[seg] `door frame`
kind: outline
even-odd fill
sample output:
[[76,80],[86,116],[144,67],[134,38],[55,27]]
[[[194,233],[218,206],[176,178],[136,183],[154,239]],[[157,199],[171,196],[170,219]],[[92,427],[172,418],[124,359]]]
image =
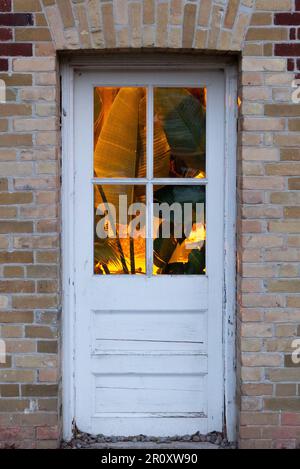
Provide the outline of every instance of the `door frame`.
[[128,68],[128,66],[146,70],[158,65],[161,69],[178,71],[197,70],[201,71],[220,70],[224,72],[225,80],[225,129],[224,156],[225,160],[224,203],[224,277],[223,300],[223,349],[224,407],[224,429],[230,442],[236,439],[236,418],[237,414],[236,399],[236,349],[235,345],[236,321],[236,167],[237,141],[237,67],[232,58],[202,57],[198,55],[158,54],[123,54],[64,58],[60,64],[61,88],[62,155],[61,190],[62,242],[62,370],[63,438],[67,440],[71,439],[74,424],[75,408],[75,311],[74,257],[74,110],[74,72],[87,69],[98,70],[113,70],[121,67]]

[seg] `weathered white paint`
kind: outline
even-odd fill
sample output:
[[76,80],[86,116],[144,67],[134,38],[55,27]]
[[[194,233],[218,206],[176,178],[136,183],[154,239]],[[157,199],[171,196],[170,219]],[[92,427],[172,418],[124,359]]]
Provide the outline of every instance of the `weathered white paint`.
[[224,353],[225,409],[226,427],[227,437],[229,441],[236,441],[237,420],[236,381],[236,298],[236,162],[237,140],[237,71],[235,66],[225,66],[226,86],[226,105],[225,109],[226,113],[225,130],[225,206],[224,229],[225,233],[224,272],[224,314],[223,331]]
[[[197,281],[196,288],[192,287],[189,295],[184,295],[191,301],[179,303],[176,300],[177,296],[183,298],[181,286],[183,278],[177,277],[181,282],[176,282],[176,277],[164,277],[154,279],[150,278],[144,279],[140,277],[122,279],[121,277],[114,279],[117,283],[111,286],[107,282],[108,278],[100,278],[104,280],[103,287],[106,293],[110,287],[112,295],[105,295],[108,301],[97,305],[97,294],[87,294],[88,303],[84,302],[85,313],[90,307],[90,312],[86,314],[78,314],[79,303],[76,297],[76,323],[74,335],[75,313],[73,301],[75,290],[72,268],[74,260],[74,254],[72,242],[72,232],[76,234],[73,223],[77,221],[74,215],[74,168],[74,155],[72,147],[73,119],[73,87],[71,83],[74,68],[67,65],[64,67],[63,104],[65,111],[63,130],[64,151],[63,166],[63,218],[69,222],[64,224],[63,230],[64,246],[64,339],[63,344],[64,360],[64,438],[69,438],[71,434],[71,421],[75,415],[77,425],[88,431],[99,431],[99,419],[101,427],[112,433],[128,433],[128,419],[130,423],[130,433],[140,433],[142,427],[145,433],[168,434],[173,433],[188,432],[199,430],[204,432],[222,428],[223,420],[223,401],[224,397],[222,351],[222,314],[224,304],[228,313],[228,302],[223,304],[223,277],[224,241],[223,237],[224,207],[224,168],[222,161],[211,158],[208,161],[208,180],[212,182],[208,186],[208,199],[212,205],[210,211],[208,206],[208,237],[207,250],[215,253],[208,263],[208,278],[195,278],[190,281]],[[181,381],[178,381],[176,389],[180,389],[178,382],[185,386],[185,392],[197,394],[198,399],[188,399],[189,402],[195,402],[194,412],[190,412],[189,418],[177,409],[173,411],[173,418],[166,418],[167,407],[160,413],[153,410],[136,414],[133,420],[132,415],[132,408],[128,413],[124,412],[121,419],[119,413],[114,417],[102,408],[99,413],[99,404],[105,392],[98,382],[104,382],[106,363],[109,370],[117,370],[121,366],[128,378],[135,371],[131,368],[136,366],[135,374],[138,369],[138,358],[146,360],[142,368],[152,373],[150,382],[148,376],[142,380],[146,387],[151,385],[164,389],[172,384],[172,376],[167,383],[162,370],[169,369],[181,374]],[[111,342],[109,351],[103,345],[103,333],[108,332],[110,326],[106,320],[106,327],[101,327],[101,336],[97,338],[97,327],[102,326],[99,311],[105,312],[103,318],[113,311],[117,315],[127,315],[128,323],[132,322],[133,315],[138,314],[139,319],[136,323],[135,333],[138,332],[139,324],[150,315],[161,315],[161,322],[171,312],[181,320],[174,325],[172,330],[175,338],[181,329],[184,334],[193,334],[190,326],[191,316],[195,318],[195,331],[199,330],[199,339],[194,348],[181,347],[179,355],[174,346],[165,348],[162,357],[161,352],[163,340],[156,341],[156,347],[149,347],[147,340],[142,340],[143,348],[132,347],[132,343],[123,344],[121,352],[116,348],[115,343]],[[212,106],[210,119],[214,122],[215,127],[219,121],[220,130],[217,135],[221,137],[224,130],[224,116],[223,111],[216,114],[220,102],[224,102],[222,95],[224,91],[224,78],[222,74],[201,72],[198,71],[196,80],[199,87],[199,79],[204,84],[212,83],[216,86],[215,92],[209,94],[212,105],[215,97],[214,107]],[[117,295],[112,292],[121,291],[125,283],[133,281],[141,284],[134,286],[134,296],[139,293],[133,302],[133,295],[128,296],[127,312],[124,303],[118,304]],[[215,139],[215,132],[210,131],[208,135],[208,141],[211,146],[210,155],[217,151],[224,156],[224,147],[217,149],[219,139]],[[192,84],[192,72],[175,75],[181,77],[181,84],[186,85]],[[171,296],[173,301],[166,302],[164,294],[159,296],[159,291],[165,292],[165,288],[174,288],[175,296]],[[198,324],[203,323],[203,317],[207,317],[208,334],[201,334]],[[95,292],[98,287],[95,283],[100,279],[95,278],[86,285],[90,293]],[[78,351],[80,354],[80,344],[87,344],[85,358],[78,361]],[[224,337],[227,349],[234,348],[227,338],[227,319],[224,317],[225,329]],[[219,187],[219,217],[215,226],[217,198],[214,194]],[[233,395],[232,376],[228,376],[226,388],[228,393]],[[92,115],[90,107],[90,115],[85,114],[85,118],[90,119],[86,124],[86,132],[92,132],[90,127]],[[216,285],[221,278],[221,294],[217,307],[212,307],[210,302],[217,304],[218,294],[220,290]],[[214,275],[214,284],[209,288],[210,280],[209,272],[213,270],[221,275]],[[155,409],[162,401],[158,397],[151,402]],[[235,131],[232,120],[227,124],[226,133],[231,126],[230,132]],[[88,81],[87,77],[81,80],[83,88],[88,89]],[[232,196],[235,191],[230,189],[226,200],[233,202]],[[85,139],[85,154],[88,155],[87,142],[91,139],[91,135]],[[184,373],[188,369],[192,376],[186,381]],[[149,71],[144,75],[145,83],[150,81]],[[193,388],[195,376],[199,387],[195,392]],[[129,389],[136,389],[135,382],[131,380]],[[145,301],[149,294],[149,288],[153,293],[149,301]],[[161,383],[154,378],[159,371]],[[205,312],[207,306],[212,313],[207,316]],[[78,417],[78,411],[84,413],[84,418]],[[80,252],[82,252],[83,239],[81,235]],[[154,74],[163,82],[162,75]],[[82,73],[86,66],[78,67]],[[154,335],[161,328],[153,329]],[[117,80],[120,84],[120,74],[117,74]],[[183,328],[183,316],[187,321]],[[228,283],[227,292],[227,300],[230,287]],[[95,77],[95,72],[86,74]],[[190,288],[185,283],[182,289]],[[99,83],[99,72],[95,81]],[[165,83],[172,84],[167,77]],[[216,176],[214,180],[210,178],[210,174]],[[156,368],[158,362],[161,366],[160,370]],[[82,102],[81,110],[87,104]],[[88,179],[82,185],[87,187]],[[154,300],[149,310],[150,300]],[[160,361],[155,360],[155,356],[160,357]],[[164,431],[160,430],[163,421]],[[161,282],[159,286],[155,285],[157,281]],[[231,99],[235,98],[233,90]],[[232,259],[228,257],[228,265]],[[91,164],[91,159],[85,167]],[[227,246],[232,245],[232,239]],[[229,314],[235,316],[231,310]],[[136,78],[136,69],[133,74]],[[214,75],[219,78],[212,79]],[[87,203],[92,203],[90,198]],[[74,354],[76,359],[73,364]],[[229,424],[234,426],[234,421]],[[91,255],[91,249],[87,257]],[[208,376],[205,375],[208,368]],[[176,400],[172,400],[174,406]],[[124,396],[123,391],[120,395]]]

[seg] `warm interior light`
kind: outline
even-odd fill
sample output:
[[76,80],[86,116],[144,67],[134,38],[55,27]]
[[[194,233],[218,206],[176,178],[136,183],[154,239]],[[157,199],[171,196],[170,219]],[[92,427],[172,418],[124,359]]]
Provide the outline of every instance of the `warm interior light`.
[[201,249],[203,245],[203,243],[206,238],[206,231],[204,226],[201,222],[200,224],[194,224],[191,231],[189,236],[185,241],[186,250],[187,249],[191,250],[194,249]]
[[204,171],[200,171],[196,176],[195,178],[200,179],[205,179],[206,176]]
[[[142,87],[96,87],[94,95],[94,177],[111,179],[111,184],[95,185],[95,228],[100,218],[96,211],[98,205],[108,202],[116,208],[118,222],[119,195],[127,195],[128,206],[135,202],[150,203],[145,194],[145,187],[140,184],[131,186],[114,184],[113,178],[146,178],[147,158],[146,144],[147,140],[147,116],[146,107],[147,89]],[[183,205],[185,195],[189,199],[191,191],[193,204],[198,200],[205,206],[205,191],[202,192],[199,184],[194,184],[199,194],[193,193],[193,186],[176,188],[176,178],[190,178],[205,179],[206,127],[207,88],[189,88],[155,87],[153,95],[153,173],[156,178],[173,178],[175,189],[170,191],[171,185],[154,187],[154,199],[172,205],[173,199]],[[127,235],[128,224],[107,221],[104,227],[108,237],[95,237],[95,273],[100,275],[119,274],[146,274],[146,246],[145,233],[140,239],[130,239]],[[174,238],[174,233],[165,241],[160,234],[161,217],[156,220],[154,216],[153,241],[153,265],[154,274],[202,274],[205,263],[205,224],[194,225],[188,237]]]
[[[141,238],[134,239],[134,250],[135,274],[145,274],[145,253],[146,247],[144,238],[140,237]],[[99,262],[95,266],[95,274],[104,274],[108,273],[113,274],[123,274],[122,267],[120,263],[117,264],[109,260],[105,265],[105,266]],[[130,241],[129,237],[125,238],[121,238],[120,241],[123,251],[126,262],[130,267]],[[109,269],[105,271],[105,267]]]
[[[204,242],[206,238],[206,232],[204,224],[200,223],[201,224],[194,224],[190,233],[188,237],[180,244],[178,243],[169,261],[169,264],[176,263],[185,263],[185,264],[189,262],[189,255],[191,251],[196,249],[201,250],[203,246]],[[153,273],[157,274],[159,269],[154,266]]]
[[237,102],[238,104],[239,109],[242,103],[242,101],[240,97],[238,96]]

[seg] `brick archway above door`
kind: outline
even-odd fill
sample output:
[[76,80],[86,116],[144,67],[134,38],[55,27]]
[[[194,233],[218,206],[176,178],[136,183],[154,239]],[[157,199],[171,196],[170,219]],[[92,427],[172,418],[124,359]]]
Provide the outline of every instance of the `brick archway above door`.
[[127,48],[177,48],[240,51],[242,47],[246,32],[252,16],[253,0],[207,0],[188,2],[181,0],[176,0],[161,2],[149,0],[130,2],[126,0],[119,0],[104,3],[93,0],[87,0],[75,2],[68,0],[43,0],[44,8],[54,44],[57,50],[76,49],[104,49]]

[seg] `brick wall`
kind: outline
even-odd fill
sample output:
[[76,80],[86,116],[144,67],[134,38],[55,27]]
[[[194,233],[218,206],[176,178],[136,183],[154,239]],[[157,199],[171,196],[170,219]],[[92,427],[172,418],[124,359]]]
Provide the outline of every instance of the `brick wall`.
[[239,196],[238,276],[238,325],[240,352],[240,447],[245,448],[295,447],[299,444],[300,430],[299,422],[300,413],[300,368],[291,361],[292,340],[300,336],[300,290],[299,271],[300,249],[299,197],[300,151],[300,105],[294,104],[291,99],[293,79],[298,78],[300,50],[299,44],[300,18],[300,2],[281,0],[258,0],[246,35],[241,66],[241,90],[242,102],[240,122],[238,180]]
[[238,280],[237,302],[238,334],[239,439],[241,448],[295,447],[300,441],[300,369],[291,360],[292,340],[300,336],[300,289],[299,272],[300,250],[300,105],[292,102],[292,80],[300,76],[300,0],[146,0],[142,1],[112,0],[0,0],[0,78],[7,84],[6,103],[0,105],[0,310],[1,336],[7,347],[7,362],[0,365],[0,445],[43,448],[57,446],[60,434],[59,354],[58,348],[60,301],[60,255],[59,182],[60,138],[58,114],[57,50],[72,51],[123,48],[195,49],[209,51],[231,51],[239,56],[241,105],[240,112],[238,164]]
[[0,445],[14,445],[18,447],[56,447],[58,438],[58,384],[57,327],[59,298],[59,230],[58,211],[59,189],[58,152],[57,95],[56,62],[54,56],[51,35],[39,1],[0,0],[0,78],[4,80],[7,88],[6,103],[0,105],[0,278],[0,310],[1,338],[5,340],[7,352],[7,362],[0,365]]

